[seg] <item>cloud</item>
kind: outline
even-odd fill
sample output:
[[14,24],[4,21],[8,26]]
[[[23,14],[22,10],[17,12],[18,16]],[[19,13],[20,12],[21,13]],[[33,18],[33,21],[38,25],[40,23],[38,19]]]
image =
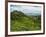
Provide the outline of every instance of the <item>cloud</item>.
[[39,6],[40,7],[36,6],[32,6],[22,5],[14,5],[10,7],[11,11],[15,10],[22,11],[24,13],[40,13],[41,11],[41,7]]

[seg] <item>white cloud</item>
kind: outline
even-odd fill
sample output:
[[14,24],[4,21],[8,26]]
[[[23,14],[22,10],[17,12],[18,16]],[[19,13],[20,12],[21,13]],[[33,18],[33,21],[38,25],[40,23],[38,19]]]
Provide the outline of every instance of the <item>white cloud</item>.
[[41,7],[29,6],[25,6],[27,5],[23,6],[25,5],[21,6],[23,5],[19,6],[14,6],[14,4],[11,8],[11,11],[15,10],[22,11],[24,13],[40,13],[41,9]]

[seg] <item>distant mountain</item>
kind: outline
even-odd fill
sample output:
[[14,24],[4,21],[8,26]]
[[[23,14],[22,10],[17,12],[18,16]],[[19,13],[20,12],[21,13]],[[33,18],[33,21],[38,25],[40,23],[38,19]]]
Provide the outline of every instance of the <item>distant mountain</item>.
[[25,15],[32,16],[38,16],[42,14],[34,13],[24,13]]

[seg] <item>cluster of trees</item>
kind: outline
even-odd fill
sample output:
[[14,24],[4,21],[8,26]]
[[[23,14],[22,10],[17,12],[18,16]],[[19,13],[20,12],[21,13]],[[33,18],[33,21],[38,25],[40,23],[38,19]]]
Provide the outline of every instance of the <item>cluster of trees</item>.
[[23,17],[24,15],[25,14],[20,11],[14,10],[16,11],[11,12],[11,20],[15,20],[16,18],[16,20],[21,19],[22,15]]

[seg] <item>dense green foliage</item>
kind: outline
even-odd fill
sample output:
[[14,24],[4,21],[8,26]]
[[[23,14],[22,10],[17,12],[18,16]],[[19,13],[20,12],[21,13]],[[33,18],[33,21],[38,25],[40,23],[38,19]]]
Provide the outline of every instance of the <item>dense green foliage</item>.
[[11,29],[10,27],[11,31],[29,31],[40,30],[41,28],[41,16],[40,15],[38,16],[26,16],[23,12],[15,10],[16,11],[11,12]]

